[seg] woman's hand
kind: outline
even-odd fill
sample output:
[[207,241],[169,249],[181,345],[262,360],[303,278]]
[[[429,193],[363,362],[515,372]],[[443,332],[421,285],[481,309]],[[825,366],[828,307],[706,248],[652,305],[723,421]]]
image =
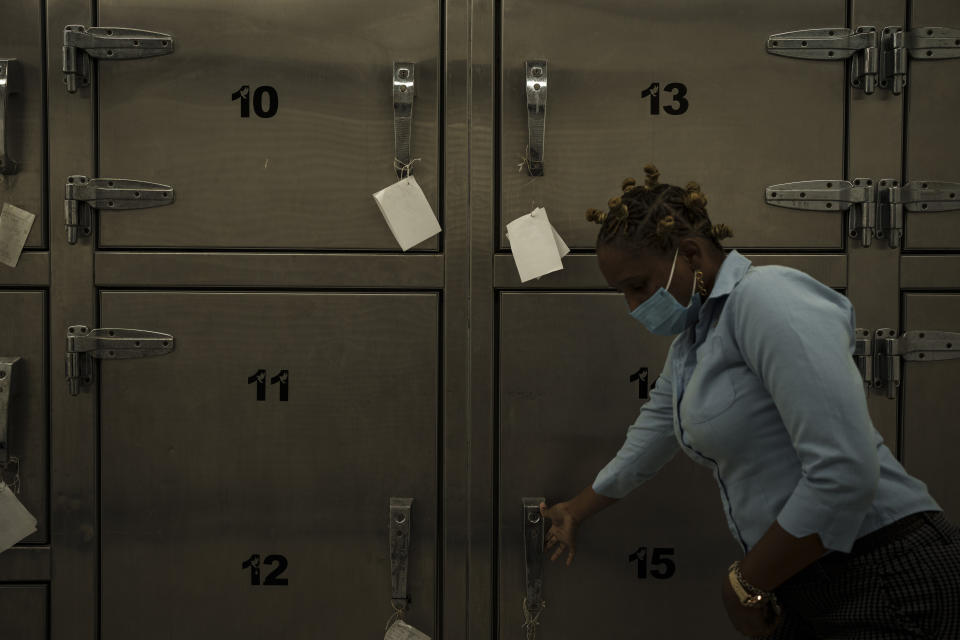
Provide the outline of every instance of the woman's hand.
[[722,590],[722,598],[728,617],[735,628],[746,636],[753,638],[761,638],[769,636],[780,624],[783,616],[776,616],[770,606],[753,608],[743,606],[732,587],[727,574],[724,574]]
[[572,562],[575,554],[575,539],[579,523],[570,511],[567,502],[560,502],[547,509],[546,502],[540,502],[540,516],[551,520],[552,524],[547,534],[545,542],[545,550],[549,550],[556,544],[557,548],[550,561],[555,561],[562,553],[565,547],[570,550],[565,565],[569,566]]

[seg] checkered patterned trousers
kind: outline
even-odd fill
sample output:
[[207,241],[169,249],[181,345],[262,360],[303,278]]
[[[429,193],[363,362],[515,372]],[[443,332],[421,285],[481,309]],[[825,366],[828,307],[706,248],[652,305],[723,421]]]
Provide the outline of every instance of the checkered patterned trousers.
[[775,590],[784,612],[783,621],[770,638],[774,640],[843,639],[848,640],[900,640],[918,638],[929,639],[960,640],[960,528],[953,524],[940,511],[927,511],[908,516],[857,540],[850,554],[831,552],[805,568]]

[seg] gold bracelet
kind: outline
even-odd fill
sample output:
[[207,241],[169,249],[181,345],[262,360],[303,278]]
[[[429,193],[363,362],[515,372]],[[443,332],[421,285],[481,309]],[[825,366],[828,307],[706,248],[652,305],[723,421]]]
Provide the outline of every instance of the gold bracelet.
[[766,606],[768,602],[771,603],[775,610],[779,612],[779,607],[776,596],[774,593],[761,590],[747,582],[743,577],[740,567],[741,562],[738,560],[731,564],[728,570],[728,577],[732,586],[742,605],[747,607],[754,608]]

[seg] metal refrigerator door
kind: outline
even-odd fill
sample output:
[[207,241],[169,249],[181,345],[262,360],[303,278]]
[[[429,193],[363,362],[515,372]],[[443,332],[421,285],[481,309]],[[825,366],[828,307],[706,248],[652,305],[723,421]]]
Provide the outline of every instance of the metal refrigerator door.
[[[615,293],[516,293],[501,294],[499,342],[499,639],[522,640],[524,581],[521,505],[522,497],[545,495],[549,505],[571,498],[589,484],[618,450],[642,406],[639,381],[630,378],[645,366],[649,385],[659,376],[672,338],[651,337],[627,315],[623,296]],[[719,489],[710,471],[679,451],[656,476],[580,529],[576,559],[566,568],[566,552],[554,564],[544,557],[544,610],[538,637],[574,638],[603,637],[737,638],[718,600],[719,577],[731,560],[743,555],[726,524]],[[676,570],[668,579],[654,576],[670,573],[665,564],[655,565],[654,554],[672,560]],[[695,616],[686,615],[690,602],[706,603]],[[636,556],[646,546],[644,579]]]
[[[438,96],[440,37],[439,4],[420,0],[405,4],[297,1],[278,3],[224,0],[150,2],[146,0],[100,0],[99,23],[105,26],[130,26],[174,35],[175,53],[153,59],[99,63],[100,175],[141,179],[173,186],[176,200],[171,206],[136,211],[100,213],[100,247],[145,247],[363,250],[400,251],[371,195],[398,180],[393,168],[394,150],[392,81],[394,61],[415,62],[416,83],[412,133],[413,171],[436,214],[438,210]],[[274,87],[278,109],[273,117],[241,116],[241,103],[230,96],[248,85],[252,102],[257,87]],[[436,237],[418,248],[437,250]],[[263,104],[270,106],[266,90],[260,96]]]
[[48,586],[43,584],[0,584],[0,617],[3,621],[4,637],[19,640],[48,640],[49,636]]
[[[712,222],[729,224],[737,235],[727,244],[742,248],[841,248],[844,234],[841,215],[776,208],[764,203],[764,186],[802,180],[840,178],[843,172],[844,104],[847,79],[842,63],[800,60],[771,55],[764,50],[768,36],[779,32],[846,24],[845,1],[738,0],[725,3],[697,0],[679,6],[662,2],[611,0],[586,4],[575,2],[520,2],[508,0],[503,3],[500,249],[508,249],[504,225],[542,203],[561,236],[573,248],[594,248],[598,226],[583,217],[589,207],[605,208],[609,198],[620,193],[621,179],[631,175],[643,184],[643,166],[650,161],[659,167],[662,182],[683,186],[692,179],[702,184]],[[527,142],[524,60],[547,58],[549,94],[547,98],[543,177],[532,178],[517,168]],[[641,94],[655,83],[660,86],[660,114],[651,116],[651,99]],[[671,115],[667,110],[680,111],[682,94],[687,106],[685,113]]]
[[[956,451],[960,450],[960,431],[956,428],[957,423],[955,402],[957,382],[960,378],[960,359],[932,361],[904,361],[902,373],[902,462],[908,472],[926,483],[931,494],[944,510],[946,516],[954,521],[960,520],[960,495],[957,491]],[[904,295],[904,331],[934,330],[960,332],[960,293],[908,293]]]
[[0,356],[20,356],[18,379],[14,381],[18,391],[10,407],[10,422],[8,426],[9,454],[19,458],[21,492],[18,498],[37,521],[37,530],[20,543],[49,543],[48,514],[49,472],[48,452],[49,448],[47,394],[47,326],[46,294],[42,291],[16,290],[0,291]]
[[8,91],[5,138],[8,156],[18,165],[15,173],[7,175],[0,173],[0,203],[7,202],[35,214],[37,218],[26,242],[25,248],[39,248],[45,246],[44,202],[45,148],[44,62],[42,33],[41,4],[38,0],[5,0],[3,4],[3,18],[0,22],[0,58],[16,58]]
[[[905,149],[907,182],[932,181],[960,182],[960,120],[956,117],[960,110],[960,59],[926,60],[920,59],[909,60],[907,95],[907,113]],[[956,210],[941,212],[911,212],[905,214],[905,249],[960,249],[960,199]],[[952,0],[923,0],[913,3],[912,26],[960,28],[960,4]]]
[[[292,639],[376,637],[391,614],[391,569],[388,539],[390,497],[414,497],[409,580],[412,602],[407,620],[427,633],[434,634],[437,560],[438,296],[431,293],[290,293],[106,291],[101,294],[102,323],[114,327],[149,328],[174,335],[175,351],[160,357],[101,361],[101,450],[102,636],[104,640],[230,637],[243,640],[277,637]],[[249,379],[260,370],[266,372],[264,400]],[[282,385],[270,381],[288,371],[287,400],[282,401]],[[249,565],[253,555],[260,555],[259,586]]]

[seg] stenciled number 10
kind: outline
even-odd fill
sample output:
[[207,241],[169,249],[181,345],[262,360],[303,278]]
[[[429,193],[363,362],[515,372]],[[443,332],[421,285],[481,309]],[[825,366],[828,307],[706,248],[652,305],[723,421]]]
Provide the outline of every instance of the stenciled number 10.
[[[260,86],[253,91],[252,102],[253,110],[256,115],[261,118],[270,118],[277,114],[279,104],[277,90],[271,86]],[[232,94],[232,101],[240,100],[240,118],[250,118],[251,102],[250,89],[249,85],[244,85]],[[264,99],[266,96],[266,105],[264,105]]]

